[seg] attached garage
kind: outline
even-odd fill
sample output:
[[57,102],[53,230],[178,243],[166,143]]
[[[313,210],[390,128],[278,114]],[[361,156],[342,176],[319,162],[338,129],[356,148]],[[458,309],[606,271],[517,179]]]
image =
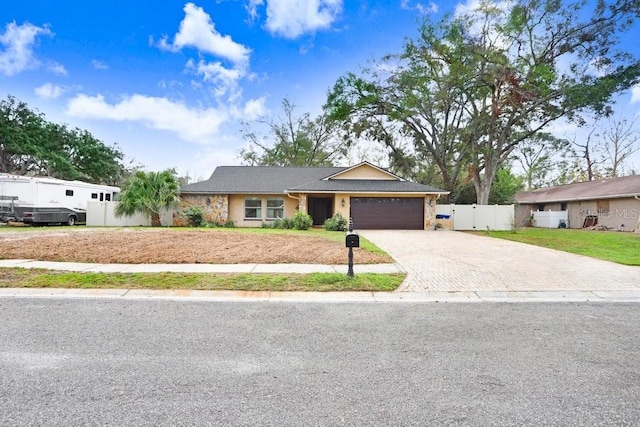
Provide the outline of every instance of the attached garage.
[[409,198],[387,197],[351,197],[351,203],[350,216],[353,220],[355,229],[424,229],[424,197]]
[[222,222],[232,220],[240,227],[261,227],[282,217],[289,218],[300,212],[312,216],[314,226],[321,226],[336,213],[353,220],[355,229],[433,229],[436,220],[435,203],[438,198],[449,193],[424,184],[408,181],[384,169],[366,162],[349,167],[322,167],[218,166],[208,180],[184,186],[180,190],[185,208],[191,205],[202,206],[209,220]]

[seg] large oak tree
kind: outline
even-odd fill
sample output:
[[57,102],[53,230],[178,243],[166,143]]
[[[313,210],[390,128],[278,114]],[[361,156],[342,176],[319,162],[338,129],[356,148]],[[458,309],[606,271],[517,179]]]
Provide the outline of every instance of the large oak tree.
[[340,79],[329,94],[326,108],[331,117],[341,122],[349,132],[375,138],[388,146],[394,142],[394,135],[382,130],[398,125],[398,133],[413,139],[415,153],[427,154],[439,168],[446,188],[453,191],[463,170],[472,175],[478,203],[486,205],[496,173],[515,148],[560,118],[575,119],[585,112],[606,115],[610,112],[615,95],[637,83],[640,70],[638,59],[620,49],[620,37],[635,24],[640,12],[640,1],[632,0],[567,3],[557,0],[512,1],[510,2],[481,1],[477,8],[456,16],[448,16],[438,22],[424,21],[418,38],[406,42],[402,53],[386,57],[360,75],[352,73]]
[[80,180],[96,183],[118,185],[122,178],[124,170],[122,162],[124,155],[116,146],[108,146],[85,130],[71,129],[65,125],[48,122],[42,114],[29,108],[27,104],[11,96],[0,102],[0,172],[22,175],[38,175],[70,180]]
[[[250,144],[239,153],[244,162],[250,165],[271,166],[331,166],[345,156],[346,148],[335,136],[336,122],[327,119],[326,115],[321,115],[313,120],[308,112],[296,117],[295,111],[296,107],[293,102],[285,98],[282,102],[282,108],[284,115],[272,118],[265,118],[252,122],[243,123],[243,138]],[[266,129],[266,133],[260,133],[260,129]]]

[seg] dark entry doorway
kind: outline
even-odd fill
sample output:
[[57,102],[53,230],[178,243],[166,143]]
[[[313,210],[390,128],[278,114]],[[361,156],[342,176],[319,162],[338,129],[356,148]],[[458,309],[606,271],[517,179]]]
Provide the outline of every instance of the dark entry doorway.
[[333,214],[333,197],[314,197],[308,197],[308,214],[312,217],[314,226],[319,225],[323,225],[326,219],[330,218]]

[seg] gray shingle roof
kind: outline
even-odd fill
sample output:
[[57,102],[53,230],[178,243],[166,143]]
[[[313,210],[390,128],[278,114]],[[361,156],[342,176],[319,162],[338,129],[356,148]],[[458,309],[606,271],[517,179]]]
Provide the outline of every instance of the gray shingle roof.
[[344,167],[282,167],[238,166],[218,166],[208,180],[183,186],[181,192],[187,194],[278,194],[286,191],[295,192],[356,192],[379,193],[448,193],[433,187],[408,181],[396,180],[342,180],[338,179],[322,180],[348,168]]
[[327,177],[345,169],[344,167],[284,167],[250,166],[218,166],[208,180],[183,186],[181,189],[181,193],[204,194],[236,194],[240,193],[269,194],[283,193],[286,189]]
[[588,200],[612,198],[631,197],[636,195],[640,195],[640,175],[633,175],[631,176],[592,181],[583,182],[558,186],[543,188],[528,192],[520,192],[516,194],[515,199],[521,204],[526,203],[535,204],[539,203],[566,202],[577,200]]
[[329,180],[319,180],[287,189],[291,192],[346,192],[355,193],[359,192],[366,193],[448,193],[445,191],[429,186],[408,181],[392,180],[376,180],[333,179]]

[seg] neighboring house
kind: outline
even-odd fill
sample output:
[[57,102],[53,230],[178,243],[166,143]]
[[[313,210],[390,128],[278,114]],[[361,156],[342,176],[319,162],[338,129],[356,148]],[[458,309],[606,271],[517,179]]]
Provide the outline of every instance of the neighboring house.
[[567,211],[568,224],[569,228],[582,228],[589,225],[602,225],[615,229],[631,230],[640,228],[640,175],[629,176],[577,183],[538,189],[533,191],[517,193],[515,197],[519,205],[515,217],[520,221],[529,216],[532,211]]
[[263,222],[269,222],[281,217],[292,217],[298,210],[309,214],[313,219],[313,225],[321,225],[336,212],[352,218],[356,229],[429,229],[435,226],[435,205],[438,198],[449,193],[439,189],[405,180],[381,168],[366,162],[350,167],[274,167],[252,166],[218,166],[208,180],[183,186],[180,191],[183,207],[194,205],[203,206],[208,220],[223,222],[232,220],[240,227],[260,227]]

